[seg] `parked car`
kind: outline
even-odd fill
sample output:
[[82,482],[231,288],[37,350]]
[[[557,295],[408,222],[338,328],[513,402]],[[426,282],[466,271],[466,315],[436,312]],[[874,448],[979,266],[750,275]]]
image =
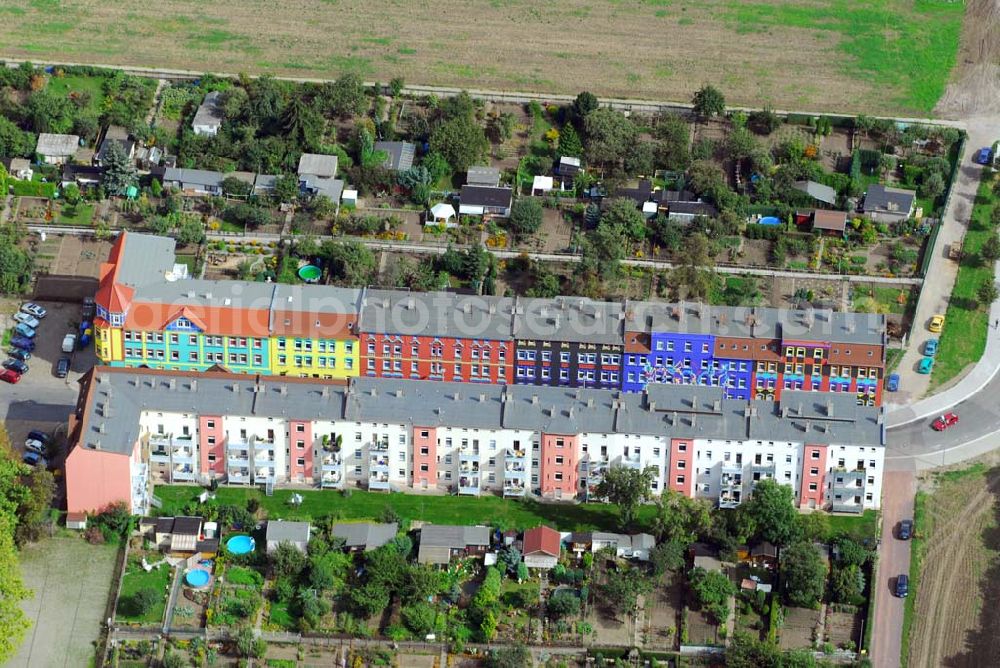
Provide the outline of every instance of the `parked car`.
[[896,579],[895,596],[902,598],[906,598],[908,595],[908,575],[904,574],[899,574]]
[[4,369],[0,371],[0,380],[1,380],[10,384],[14,384],[18,383],[22,375],[12,370]]
[[913,523],[912,520],[907,519],[903,520],[899,523],[898,538],[901,540],[908,540],[911,538],[912,534]]
[[66,378],[70,370],[70,358],[64,356],[59,358],[56,365],[55,374],[57,378]]
[[65,335],[62,341],[61,348],[62,352],[67,353],[71,353],[75,350],[76,344],[76,335],[71,333]]
[[923,374],[930,374],[933,370],[934,362],[934,358],[930,357],[923,357],[920,361],[917,369],[918,373]]
[[27,338],[32,339],[36,336],[36,330],[22,323],[20,323],[15,326],[14,330],[16,335],[22,336]]
[[48,433],[38,430],[31,430],[26,437],[27,439],[39,441],[46,445],[51,442],[52,438]]
[[32,328],[36,328],[40,325],[39,320],[32,316],[27,313],[22,312],[18,312],[12,317],[15,321],[26,325]]
[[21,311],[39,319],[44,318],[47,314],[47,310],[37,304],[29,302],[24,304],[20,307]]
[[25,449],[28,451],[35,452],[44,456],[46,453],[46,445],[40,441],[32,439],[27,439],[25,442]]
[[940,333],[942,332],[945,321],[944,315],[936,314],[930,320],[928,326],[928,330],[933,333]]
[[991,162],[991,155],[992,151],[990,147],[982,147],[977,153],[975,158],[975,162],[982,165],[989,165]]
[[932,428],[937,431],[942,431],[958,423],[959,421],[959,416],[953,412],[948,412],[934,420],[932,424]]
[[11,358],[27,362],[31,357],[31,352],[17,348],[13,348],[8,350],[8,354]]
[[83,299],[82,312],[82,320],[92,320],[96,313],[96,305],[93,298],[87,297]]
[[42,455],[34,452],[28,452],[23,455],[22,460],[25,463],[31,466],[43,466],[47,467],[48,463]]
[[11,340],[11,345],[19,349],[30,352],[34,351],[35,347],[35,342],[29,338],[21,336],[14,336]]
[[889,392],[895,392],[899,390],[900,382],[900,377],[898,373],[893,373],[888,377],[887,388]]
[[27,364],[19,360],[13,359],[7,359],[2,364],[3,368],[15,371],[22,375],[28,372],[29,368]]
[[930,339],[925,342],[924,347],[924,355],[929,356],[934,356],[938,350],[939,344],[938,339]]

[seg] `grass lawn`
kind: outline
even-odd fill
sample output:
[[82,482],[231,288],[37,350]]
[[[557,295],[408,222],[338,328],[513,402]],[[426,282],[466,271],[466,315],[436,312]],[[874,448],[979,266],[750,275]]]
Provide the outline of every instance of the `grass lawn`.
[[[954,378],[968,365],[978,360],[984,352],[989,322],[988,309],[980,307],[976,295],[979,286],[984,282],[993,278],[992,264],[981,261],[979,252],[983,244],[994,231],[991,221],[991,215],[996,202],[992,192],[993,171],[986,169],[978,191],[970,222],[963,244],[963,255],[946,316],[945,328],[941,336],[930,384],[931,390]],[[925,323],[917,323],[921,328]]]
[[[902,314],[911,306],[916,304],[916,292],[905,288],[901,290],[893,287],[877,286],[873,287],[858,287],[853,291],[853,302],[870,299],[878,306],[881,313]],[[903,297],[901,304],[900,299],[901,293]]]
[[60,96],[66,96],[72,93],[84,93],[89,94],[90,98],[85,109],[95,115],[101,113],[104,97],[103,87],[104,77],[77,75],[69,75],[61,77],[51,77],[46,87],[48,91]]
[[890,349],[886,349],[886,371],[889,373],[895,372],[905,353],[905,349],[895,348]]
[[[130,560],[123,577],[121,592],[115,617],[120,621],[135,622],[142,624],[157,624],[162,621],[166,605],[167,589],[171,579],[172,570],[165,564],[147,573],[143,570],[140,562]],[[149,589],[162,593],[161,600],[144,614],[138,615],[131,614],[129,603],[132,596],[141,589]]]
[[80,203],[76,205],[70,205],[64,204],[60,207],[58,215],[54,221],[58,224],[76,226],[91,226],[93,221],[94,211],[95,208],[93,204]]
[[829,515],[828,520],[830,529],[829,538],[831,539],[840,534],[846,534],[857,539],[874,538],[876,534],[877,515],[875,510],[865,510],[860,516],[848,515]]
[[268,617],[269,624],[282,630],[287,630],[291,631],[297,629],[297,621],[290,613],[288,607],[288,603],[275,601],[270,604],[269,619]]
[[193,276],[196,262],[195,256],[191,255],[175,255],[175,261],[179,264],[185,265],[187,267],[189,274]]

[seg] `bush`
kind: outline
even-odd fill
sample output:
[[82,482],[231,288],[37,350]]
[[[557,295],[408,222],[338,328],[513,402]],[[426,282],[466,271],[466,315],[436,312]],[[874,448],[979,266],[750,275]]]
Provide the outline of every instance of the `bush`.
[[132,616],[142,616],[149,612],[161,599],[162,595],[151,589],[141,589],[134,593],[126,602],[126,611]]

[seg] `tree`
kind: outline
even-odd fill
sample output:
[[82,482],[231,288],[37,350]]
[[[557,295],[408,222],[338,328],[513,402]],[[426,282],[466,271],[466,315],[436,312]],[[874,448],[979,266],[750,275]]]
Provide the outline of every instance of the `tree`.
[[864,600],[863,595],[865,584],[864,574],[858,565],[853,564],[845,566],[837,566],[832,571],[830,579],[830,590],[831,598],[836,602],[854,605],[860,604]]
[[751,498],[740,507],[740,514],[749,529],[751,534],[762,540],[767,541],[779,546],[787,545],[797,537],[799,529],[797,512],[794,505],[794,494],[791,486],[781,484],[772,479],[766,479],[757,483],[753,490]]
[[16,528],[14,537],[15,543],[19,548],[29,542],[37,541],[41,537],[44,527],[49,523],[49,513],[56,490],[55,478],[51,472],[42,467],[34,467],[27,476],[21,476],[20,487],[24,492],[20,496],[16,512]]
[[314,108],[299,95],[293,95],[286,106],[281,117],[281,126],[286,137],[296,145],[303,148],[312,149],[318,145],[318,137],[322,130],[323,120]]
[[637,134],[636,126],[619,111],[609,108],[602,108],[589,113],[584,120],[584,127],[586,155],[589,162],[607,166],[614,166],[621,162],[627,152],[635,146]]
[[720,116],[725,113],[725,99],[722,93],[714,87],[710,85],[705,85],[696,92],[692,100],[693,108],[696,114],[703,117]]
[[533,664],[530,651],[524,645],[518,644],[519,645],[507,646],[496,649],[490,650],[484,662],[485,668],[530,668]]
[[271,567],[274,574],[278,577],[283,577],[296,578],[300,575],[307,565],[306,556],[301,552],[290,542],[284,541],[278,544],[276,549],[269,557]]
[[7,157],[31,157],[34,151],[36,142],[33,134],[23,130],[4,116],[0,115],[0,156]]
[[404,623],[413,633],[419,636],[423,636],[430,632],[434,627],[436,616],[436,612],[434,608],[425,602],[419,602],[408,605],[402,608],[400,612]]
[[267,642],[261,638],[256,637],[253,629],[249,626],[242,626],[233,634],[233,638],[237,651],[240,656],[251,658],[263,658],[267,650]]
[[813,607],[818,604],[823,594],[826,575],[826,567],[817,549],[813,544],[803,541],[799,541],[785,547],[781,552],[780,564],[782,576],[783,590],[786,598],[793,605],[801,607]]
[[929,198],[936,198],[940,196],[944,193],[946,186],[945,179],[940,172],[936,171],[926,175],[920,186],[921,196]]
[[529,576],[529,572],[527,566],[522,560],[517,566],[516,575],[516,579],[520,582],[527,580]]
[[501,550],[498,555],[498,565],[504,566],[508,574],[515,575],[519,564],[522,563],[522,557],[520,552],[517,548],[510,546]]
[[274,186],[274,194],[277,199],[282,202],[293,202],[298,196],[300,191],[299,180],[295,175],[287,174],[283,174],[276,178]]
[[701,608],[720,625],[725,622],[729,612],[728,599],[736,594],[736,588],[727,575],[720,571],[708,571],[699,567],[694,567],[689,576],[689,583]]
[[833,543],[836,549],[837,559],[837,563],[841,565],[854,565],[861,566],[868,562],[873,556],[873,551],[863,545],[848,537],[840,536],[835,539]]
[[361,77],[354,73],[347,73],[333,83],[327,84],[323,87],[321,95],[329,112],[333,115],[344,117],[362,114],[367,106],[367,99],[365,93],[365,88]]
[[221,183],[222,194],[227,197],[241,198],[245,198],[249,196],[253,189],[253,185],[246,181],[233,176],[227,176]]
[[330,607],[329,603],[320,597],[315,590],[307,588],[302,588],[297,592],[296,600],[301,616],[299,621],[300,627],[304,630],[310,630],[316,628],[320,625],[321,619],[330,611]]
[[992,232],[980,248],[980,256],[985,260],[989,262],[994,262],[1000,258],[1000,236],[998,236],[996,232]]
[[20,606],[20,602],[30,597],[32,592],[23,585],[17,553],[12,536],[14,527],[14,522],[10,515],[4,512],[0,514],[0,662],[6,662],[12,658],[23,640],[30,623]]
[[654,155],[654,161],[656,166],[671,170],[686,170],[690,163],[690,126],[680,115],[665,113],[657,117],[653,133],[656,140]]
[[377,263],[374,255],[370,249],[361,242],[353,241],[342,242],[327,240],[322,245],[319,253],[328,263],[330,276],[351,285],[364,285],[370,282],[374,275],[377,267]]
[[619,506],[619,516],[623,526],[627,527],[633,524],[639,505],[649,499],[651,486],[656,474],[656,467],[648,467],[642,470],[621,466],[615,466],[609,468],[596,490],[597,496],[605,498]]
[[626,173],[630,175],[651,175],[654,170],[655,155],[654,154],[654,145],[648,142],[641,141],[637,141],[627,153],[626,151],[623,163],[623,167]]
[[574,127],[571,123],[567,123],[561,129],[558,144],[558,154],[562,156],[579,157],[583,155],[583,147],[579,135]]
[[158,592],[152,589],[140,589],[130,596],[127,602],[129,612],[134,616],[141,616],[151,611],[154,606],[161,601],[163,597],[161,592]]
[[80,202],[82,197],[80,190],[76,183],[69,183],[63,188],[62,193],[64,201],[69,205],[74,206]]
[[779,128],[782,122],[770,105],[766,105],[762,110],[755,110],[750,113],[748,119],[748,127],[756,133],[764,135],[769,135]]
[[687,236],[683,244],[682,263],[674,269],[671,275],[679,289],[683,289],[684,298],[693,298],[697,300],[703,300],[707,298],[716,280],[715,272],[711,267],[710,245],[706,236],[700,232],[696,232]]
[[726,151],[729,158],[734,161],[738,161],[749,157],[754,151],[757,146],[756,140],[749,130],[745,128],[737,128],[729,133],[725,143]]
[[482,160],[489,148],[489,144],[484,131],[476,122],[474,117],[464,116],[458,116],[439,125],[431,134],[429,143],[431,151],[441,155],[448,164],[457,171],[464,172],[471,166]]
[[558,619],[578,614],[580,610],[581,604],[580,598],[575,591],[567,589],[559,589],[549,599],[547,606],[548,616]]
[[594,94],[585,91],[578,94],[571,105],[572,112],[577,119],[583,119],[588,115],[599,107],[599,100]]
[[402,93],[406,83],[402,77],[394,77],[389,82],[389,89],[390,95],[394,98],[399,97]]
[[513,203],[506,227],[510,230],[516,240],[522,240],[536,233],[543,223],[543,213],[541,201],[533,197],[521,197]]
[[0,227],[0,292],[8,294],[16,294],[22,292],[30,282],[33,265],[32,257],[20,246],[21,236],[12,226]]
[[991,304],[996,301],[1000,293],[993,278],[992,277],[984,279],[977,289],[976,296],[980,307],[985,309],[990,307]]
[[706,500],[693,498],[672,490],[667,490],[656,500],[656,514],[653,521],[653,529],[658,541],[676,542],[686,546],[697,541],[700,536],[707,533],[711,525],[711,510]]
[[137,171],[119,142],[110,142],[104,160],[104,169],[103,186],[108,193],[114,196],[124,196],[129,187],[137,185],[138,181]]
[[615,576],[609,578],[600,588],[601,599],[616,616],[620,616],[634,612],[638,606],[638,597],[652,590],[652,583],[638,570],[634,568],[625,568]]
[[774,643],[762,641],[745,631],[738,631],[732,638],[725,651],[725,667],[730,668],[782,668],[783,664],[781,651]]
[[72,105],[67,98],[53,93],[46,89],[30,93],[24,107],[24,117],[35,133],[66,133],[72,128],[74,111]]
[[646,221],[642,214],[636,207],[634,200],[627,198],[616,198],[611,201],[606,210],[602,215],[602,222],[618,229],[629,242],[640,242],[646,237]]
[[202,221],[197,218],[191,217],[186,217],[179,225],[177,231],[177,239],[181,244],[188,245],[200,245],[205,239],[206,235]]
[[446,584],[441,571],[425,565],[411,565],[407,570],[401,595],[405,601],[413,602],[425,600],[441,591]]
[[654,575],[658,577],[669,571],[678,571],[685,565],[687,553],[687,545],[681,542],[674,540],[660,542],[650,551],[650,563],[652,564]]

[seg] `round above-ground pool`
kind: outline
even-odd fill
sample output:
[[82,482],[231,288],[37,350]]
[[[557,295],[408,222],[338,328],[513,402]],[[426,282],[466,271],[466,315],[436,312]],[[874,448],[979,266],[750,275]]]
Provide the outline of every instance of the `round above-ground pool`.
[[762,217],[759,221],[760,225],[772,226],[776,226],[780,224],[779,218],[772,216]]
[[231,553],[237,555],[247,554],[254,551],[255,547],[255,542],[252,537],[245,535],[238,535],[229,538],[226,544],[227,550]]
[[307,264],[298,269],[298,274],[299,278],[308,283],[312,283],[318,281],[322,274],[322,270],[316,266],[311,264]]
[[185,580],[188,585],[198,588],[206,586],[210,580],[210,576],[209,572],[203,569],[192,569],[187,572],[185,576]]

